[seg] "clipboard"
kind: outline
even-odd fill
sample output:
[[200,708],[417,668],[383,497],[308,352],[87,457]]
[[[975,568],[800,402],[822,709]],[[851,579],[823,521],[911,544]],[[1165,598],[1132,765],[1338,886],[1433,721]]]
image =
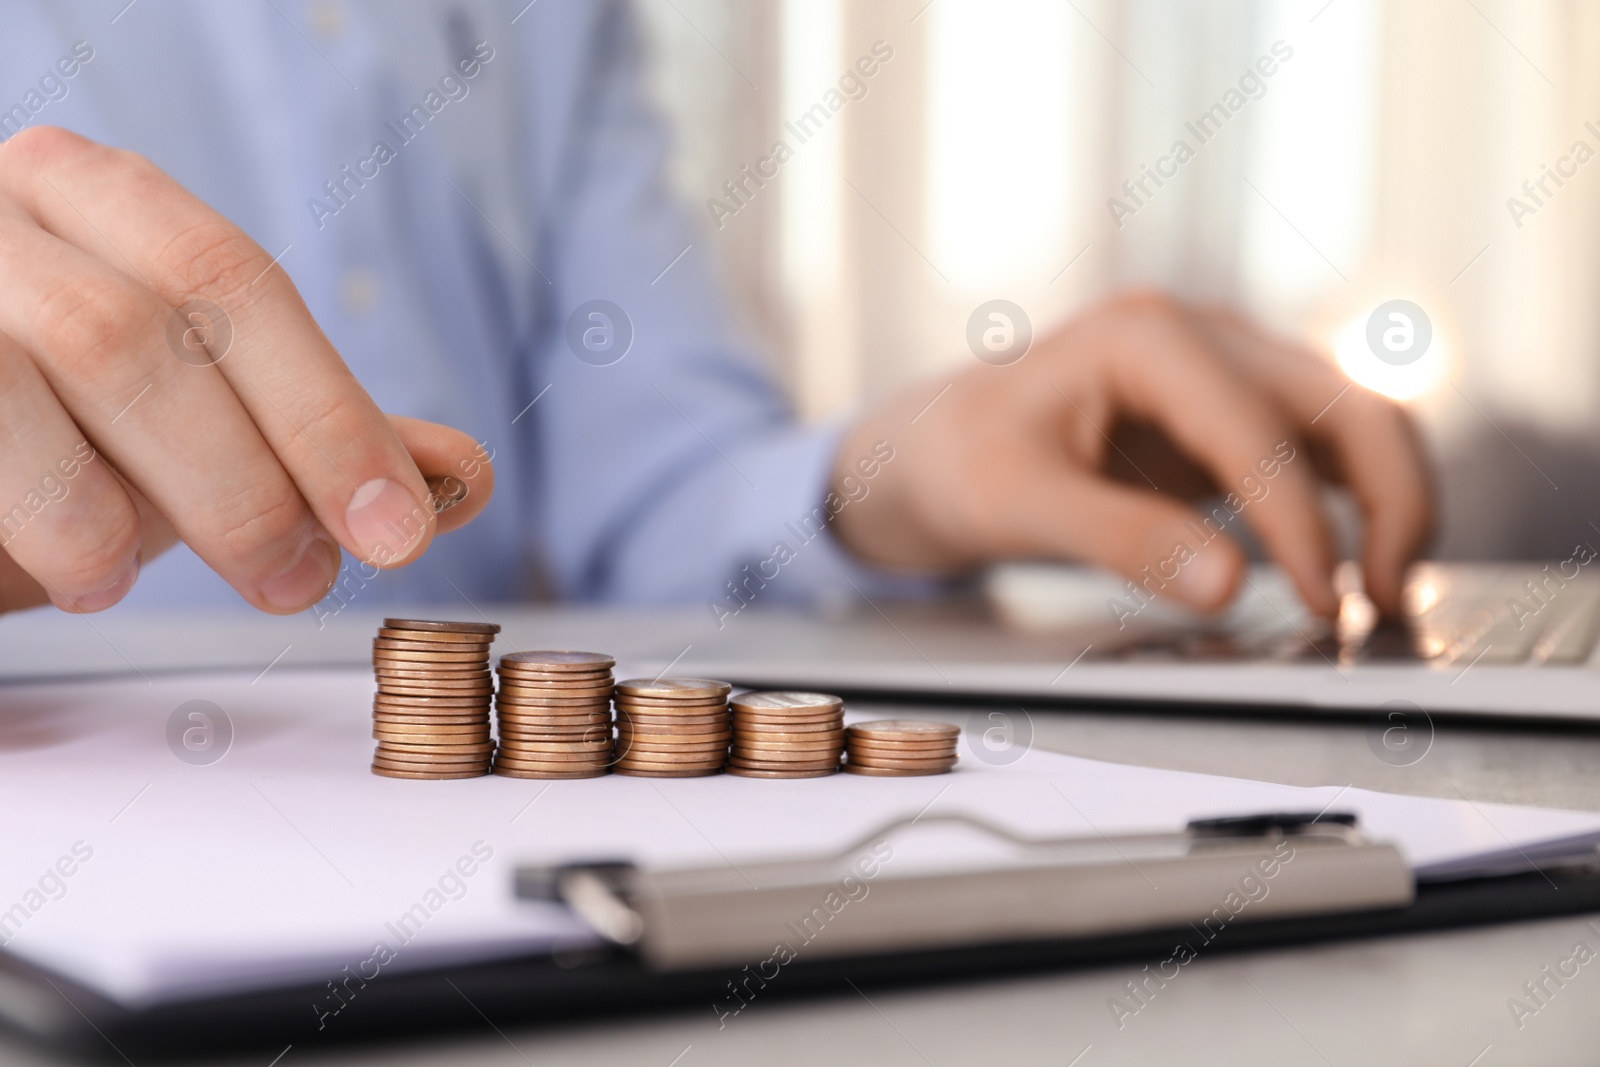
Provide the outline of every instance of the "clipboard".
[[[563,901],[590,920],[608,943],[487,963],[387,975],[358,990],[333,1026],[319,1026],[309,1006],[328,991],[304,985],[130,1011],[58,975],[0,955],[0,1019],[55,1048],[115,1058],[235,1050],[277,1055],[288,1045],[304,1049],[432,1032],[558,1021],[702,1004],[721,1019],[750,1003],[848,991],[851,986],[914,985],[1067,969],[1124,960],[1162,961],[1184,945],[1196,956],[1600,911],[1600,853],[1591,846],[1541,858],[1536,869],[1453,880],[1417,880],[1393,846],[1367,839],[1350,813],[1268,813],[1192,822],[1184,833],[1028,840],[977,820],[965,820],[980,831],[1011,839],[1023,855],[1020,863],[879,882],[892,908],[856,912],[880,921],[832,927],[833,941],[807,943],[773,975],[760,968],[773,918],[839,880],[852,852],[744,868],[766,888],[752,888],[723,867],[653,871],[619,860],[518,869],[515,888],[523,898]],[[1281,861],[1273,880],[1274,907],[1228,913],[1227,893],[1238,890],[1240,877],[1275,856]],[[1171,893],[1155,911],[1126,903],[1135,879],[1150,877]],[[995,921],[996,901],[1029,907]],[[881,827],[875,841],[903,827]]]

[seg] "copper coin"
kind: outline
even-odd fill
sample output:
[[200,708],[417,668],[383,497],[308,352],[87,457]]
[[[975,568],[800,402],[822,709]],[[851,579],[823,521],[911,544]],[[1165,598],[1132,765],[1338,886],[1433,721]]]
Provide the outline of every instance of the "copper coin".
[[515,651],[502,655],[500,662],[503,667],[520,668],[547,672],[608,670],[615,665],[614,657],[600,653],[564,650]]
[[670,736],[719,734],[725,736],[731,734],[731,728],[726,721],[701,724],[671,724],[639,723],[635,721],[618,719],[618,727],[642,735],[657,735]]
[[410,734],[468,735],[487,731],[489,724],[481,722],[472,724],[416,724],[374,723],[374,729],[397,735]]
[[372,646],[374,650],[380,650],[404,652],[435,652],[455,655],[470,654],[487,658],[487,645],[474,646],[456,642],[447,642],[379,637],[374,639]]
[[680,758],[659,755],[655,753],[632,754],[617,757],[617,765],[638,766],[656,766],[674,768],[686,766],[721,766],[726,762],[725,753],[718,752],[713,754],[690,754]]
[[724,772],[730,775],[752,778],[775,779],[801,779],[831,776],[838,773],[837,766],[821,769],[799,770],[794,769],[780,770],[769,770],[741,767],[730,763]]
[[487,754],[493,752],[494,744],[491,740],[467,745],[416,744],[385,740],[379,746],[382,751],[395,753],[404,752],[429,753],[443,755],[469,755],[476,752]]
[[729,758],[729,766],[738,766],[744,769],[765,770],[819,770],[839,767],[838,758],[814,760],[756,760],[740,758]]
[[763,759],[820,757],[825,754],[837,758],[843,755],[844,751],[840,746],[784,745],[752,745],[735,743],[731,749],[734,754]]
[[538,714],[514,713],[500,708],[495,719],[502,724],[531,728],[539,728],[547,726],[566,727],[573,726],[610,725],[612,721],[610,716],[602,711],[586,712],[575,714]]
[[604,751],[610,751],[613,746],[609,738],[589,740],[577,739],[531,740],[516,739],[515,744],[518,749],[526,752],[575,753],[590,755]]
[[911,743],[877,742],[870,742],[858,739],[851,739],[847,746],[850,751],[870,756],[874,755],[893,758],[925,758],[954,757],[957,753],[954,745],[942,742],[926,745],[919,745]]
[[600,744],[611,741],[611,730],[602,726],[581,726],[577,729],[559,729],[555,728],[533,729],[506,729],[502,725],[498,732],[501,741],[522,743],[543,741],[556,742],[567,742],[580,741],[589,744]]
[[955,740],[960,736],[960,727],[950,724],[919,720],[878,720],[854,724],[849,727],[852,735],[882,740],[925,741],[936,739]]
[[494,640],[494,635],[477,633],[435,630],[421,631],[387,627],[381,627],[377,634],[378,639],[403,640],[421,640],[471,646],[486,646]]
[[577,673],[540,673],[511,669],[502,665],[496,670],[504,681],[533,688],[553,688],[590,687],[614,684],[614,676],[608,671]]
[[547,702],[569,703],[583,701],[603,702],[613,696],[611,687],[570,688],[564,689],[533,689],[508,683],[502,678],[499,688],[500,695],[505,698],[534,703]]
[[575,773],[607,768],[611,765],[604,760],[562,759],[549,759],[542,756],[535,758],[526,758],[514,753],[503,751],[496,756],[495,765],[521,770],[546,770],[564,773]]
[[774,724],[770,723],[751,723],[737,717],[734,722],[735,730],[753,735],[770,734],[826,734],[844,736],[844,729],[837,721],[827,721],[812,723],[803,722]]
[[869,776],[898,777],[925,776],[946,773],[953,768],[947,767],[921,770],[915,769],[894,769],[868,766],[857,764],[845,763],[842,768],[847,773]]
[[[396,727],[390,723],[373,729],[371,737],[383,743],[462,745],[482,744],[490,740],[490,733],[485,729],[476,729],[471,733],[405,732],[407,728]],[[446,728],[422,728],[436,730]]]
[[534,723],[502,719],[497,721],[497,725],[503,732],[524,734],[551,731],[569,732],[574,731],[583,731],[610,736],[612,729],[612,724],[604,720],[595,720],[591,721],[577,720],[562,722]]
[[372,663],[375,669],[391,666],[400,667],[411,665],[412,669],[431,663],[447,667],[464,668],[484,668],[483,658],[456,654],[386,651],[374,651],[372,658]]
[[486,765],[490,760],[492,752],[473,753],[459,757],[445,755],[395,752],[381,747],[374,754],[374,762],[382,765],[396,767],[400,769],[418,769],[440,767],[449,770],[456,770],[466,766]]
[[374,665],[375,673],[405,677],[421,675],[457,679],[470,676],[480,676],[492,681],[493,675],[486,663],[467,661],[434,662],[424,661],[387,661]]
[[840,697],[826,694],[794,691],[767,691],[746,693],[732,698],[730,702],[736,711],[747,711],[780,715],[807,711],[824,712],[842,710],[843,702]]
[[727,758],[727,750],[721,747],[703,748],[678,748],[634,746],[630,747],[619,744],[616,751],[617,761],[663,763],[721,763]]
[[416,772],[383,766],[375,762],[370,769],[376,775],[393,778],[419,780],[449,780],[479,777],[488,774],[488,768],[457,772]]
[[600,777],[610,773],[609,767],[604,767],[568,773],[540,770],[525,770],[513,768],[508,765],[496,763],[493,769],[494,775],[522,779],[573,780]]
[[486,623],[386,618],[382,624],[387,629],[437,631],[466,634],[496,635],[502,630],[498,624]]
[[488,702],[478,699],[452,700],[445,698],[436,699],[387,696],[380,693],[373,702],[373,711],[384,711],[400,714],[468,714],[487,715],[489,708]]
[[610,710],[610,702],[603,697],[587,696],[537,698],[518,694],[509,694],[502,689],[497,695],[497,701],[511,708],[524,708],[539,713],[538,709],[556,709],[557,713],[570,709],[581,709]]
[[755,725],[769,725],[778,726],[790,724],[806,724],[829,723],[842,728],[844,719],[837,713],[808,716],[793,716],[777,717],[757,715],[734,709],[733,714],[735,721]]
[[625,767],[619,764],[612,768],[613,773],[627,776],[669,778],[680,778],[710,776],[722,773],[722,767],[713,767],[678,770],[663,768]]
[[857,765],[893,769],[942,769],[954,766],[958,761],[956,756],[939,759],[892,759],[863,757],[855,753],[851,753],[849,761]]
[[416,715],[397,714],[384,711],[374,711],[373,718],[374,723],[463,725],[476,724],[488,725],[488,717],[483,715],[465,714],[452,715],[440,713]]
[[[393,745],[380,745],[373,757],[393,763],[474,763],[481,760],[488,760],[494,753],[494,745],[473,745],[469,748],[462,745],[460,752],[450,752],[450,745],[427,745],[429,752],[423,752],[415,747],[408,749],[399,749]],[[441,752],[432,752],[432,749],[446,749]]]
[[730,724],[732,720],[725,710],[714,710],[707,713],[685,714],[674,712],[663,714],[624,706],[617,709],[618,721],[632,721],[647,725],[696,725],[710,723]]
[[485,679],[466,676],[455,678],[442,677],[437,675],[400,677],[379,673],[376,677],[377,690],[381,692],[393,687],[410,688],[442,689],[467,695],[476,695],[489,684]]
[[630,696],[670,700],[700,700],[726,697],[731,691],[732,687],[729,683],[717,680],[693,678],[670,678],[648,679],[636,678],[618,682],[619,691]]
[[706,701],[666,701],[632,698],[619,692],[614,695],[616,706],[620,709],[640,710],[646,713],[661,714],[681,713],[685,714],[727,713],[727,703],[719,698]]

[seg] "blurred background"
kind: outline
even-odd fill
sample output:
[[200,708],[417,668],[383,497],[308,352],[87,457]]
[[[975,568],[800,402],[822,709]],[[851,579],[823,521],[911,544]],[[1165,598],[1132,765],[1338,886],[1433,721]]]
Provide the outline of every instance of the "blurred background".
[[[1406,402],[1421,421],[1440,472],[1443,517],[1435,554],[1444,558],[1566,558],[1580,539],[1600,547],[1600,299],[1600,78],[1600,5],[1574,0],[730,0],[637,0],[652,51],[652,90],[678,132],[673,181],[699,213],[750,334],[771,354],[804,419],[835,419],[901,383],[970,361],[963,331],[975,306],[998,297],[1022,306],[1039,336],[1098,298],[1130,286],[1159,286],[1192,299],[1232,304],[1335,355],[1354,378]],[[1435,343],[1419,362],[1394,368],[1371,357],[1362,334],[1370,311],[1396,297],[1415,301],[1432,320]],[[875,73],[841,82],[867,56]],[[1172,152],[1181,139],[1193,153],[1180,163]]]

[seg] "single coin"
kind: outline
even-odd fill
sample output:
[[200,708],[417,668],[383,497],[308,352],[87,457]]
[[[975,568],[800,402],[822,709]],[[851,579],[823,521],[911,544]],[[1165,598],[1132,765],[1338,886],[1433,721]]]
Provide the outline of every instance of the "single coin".
[[479,764],[459,764],[426,766],[405,764],[395,764],[375,759],[371,765],[373,771],[384,771],[397,772],[395,776],[401,776],[401,772],[423,778],[439,778],[481,776],[489,772],[491,764],[486,760]]
[[690,700],[680,700],[630,696],[617,690],[614,698],[619,707],[629,707],[664,713],[676,711],[686,713],[695,713],[707,710],[720,710],[728,708],[725,699],[719,697],[701,698]]
[[958,761],[955,756],[942,759],[897,759],[869,758],[852,753],[849,761],[858,765],[894,769],[944,769],[955,765]]
[[840,762],[837,758],[812,760],[759,760],[731,757],[728,762],[730,766],[738,766],[746,769],[769,770],[818,770],[838,767]]
[[414,753],[461,756],[476,753],[490,754],[494,748],[494,743],[489,741],[466,745],[415,744],[385,740],[379,746],[382,751],[393,753],[416,752]]
[[954,740],[959,737],[961,727],[951,724],[919,720],[877,720],[864,723],[852,724],[849,728],[850,734],[885,740],[928,740],[936,738]]
[[532,688],[560,689],[564,688],[606,686],[613,685],[615,680],[610,671],[591,672],[537,673],[507,668],[503,664],[496,670],[503,681]]
[[716,680],[693,678],[670,678],[648,679],[636,678],[618,682],[619,691],[630,696],[663,699],[684,700],[726,697],[732,690],[730,683]]
[[466,699],[458,700],[392,696],[381,694],[374,698],[373,711],[385,711],[400,714],[473,714],[486,716],[489,710],[489,702],[479,699]]
[[618,719],[618,727],[643,735],[683,736],[688,735],[731,734],[731,728],[726,721],[698,724],[672,724],[640,723],[635,721]]
[[726,748],[710,748],[706,749],[688,748],[673,749],[665,748],[650,748],[639,746],[625,748],[619,744],[616,753],[618,761],[662,763],[702,763],[723,762],[727,757]]
[[470,765],[487,764],[492,756],[491,752],[472,753],[461,756],[452,756],[445,754],[427,754],[395,751],[380,747],[374,754],[374,761],[385,765],[406,767],[430,767],[439,766],[448,769],[457,769],[464,764]]
[[431,652],[454,654],[471,654],[487,658],[488,645],[474,646],[459,642],[451,642],[377,637],[373,640],[373,650],[408,652]]
[[515,746],[521,751],[528,752],[571,753],[589,755],[612,749],[612,742],[607,738],[594,740],[572,739],[534,740],[514,739]]
[[680,778],[710,776],[722,773],[722,767],[713,767],[678,770],[664,768],[626,767],[619,764],[611,768],[614,774],[637,777]]
[[867,776],[900,777],[926,776],[947,773],[952,767],[920,770],[916,769],[901,769],[883,768],[849,763],[843,765],[842,770],[848,773]]
[[618,720],[636,722],[642,725],[677,726],[691,726],[715,723],[727,725],[732,722],[725,709],[702,714],[682,714],[678,713],[658,714],[634,708],[619,707],[617,713]]
[[610,670],[615,664],[615,657],[600,653],[566,650],[540,650],[507,653],[501,656],[500,663],[502,667],[519,668],[549,672]]
[[613,695],[611,686],[557,689],[534,689],[508,683],[502,678],[499,687],[499,692],[502,697],[532,703],[555,702],[606,701]]
[[519,779],[572,780],[600,777],[610,773],[609,767],[605,767],[568,773],[540,770],[522,770],[498,763],[492,768],[495,775]]
[[844,727],[837,721],[782,723],[752,723],[736,717],[734,723],[735,730],[753,735],[768,734],[826,734],[844,736]]
[[743,754],[756,758],[785,758],[789,756],[802,759],[808,754],[830,753],[836,756],[843,755],[844,747],[835,745],[805,745],[801,744],[755,745],[735,742],[731,750],[736,754]]
[[768,725],[779,726],[791,724],[799,724],[808,725],[820,723],[829,723],[842,728],[844,719],[837,713],[829,714],[825,713],[778,717],[752,714],[735,709],[732,716],[736,722],[757,725]]
[[488,767],[459,772],[417,772],[392,768],[380,765],[375,762],[370,769],[376,775],[393,778],[419,780],[445,780],[462,779],[483,776],[488,773]]
[[489,721],[487,716],[470,714],[452,715],[439,713],[418,715],[395,714],[383,711],[374,711],[373,718],[374,723],[461,725],[481,724],[487,726]]
[[404,630],[438,631],[467,634],[486,634],[491,636],[500,632],[501,628],[498,624],[486,623],[443,621],[387,618],[383,624],[384,628]]
[[825,777],[838,773],[839,768],[835,766],[822,769],[802,770],[791,769],[783,770],[766,770],[743,767],[730,763],[725,769],[725,773],[735,776],[770,779],[799,779]]
[[957,740],[940,738],[912,740],[896,740],[882,739],[868,735],[849,734],[850,745],[858,745],[869,748],[879,748],[895,750],[942,750],[954,752],[957,747]]
[[469,734],[428,732],[405,732],[389,723],[374,729],[371,736],[380,743],[409,744],[434,744],[460,746],[469,746],[489,742],[492,738],[486,729]]
[[419,689],[438,690],[448,694],[464,696],[476,696],[492,689],[480,680],[467,680],[453,681],[434,678],[424,679],[418,678],[398,679],[379,676],[377,680],[379,692],[384,692],[396,689]]
[[592,731],[610,735],[612,726],[610,722],[601,718],[543,722],[532,722],[501,717],[495,721],[502,730],[521,733],[551,731]]
[[610,670],[575,672],[540,672],[502,666],[496,667],[498,675],[507,680],[523,684],[561,686],[584,685],[613,685],[616,679]]
[[568,714],[551,714],[549,709],[544,709],[538,713],[499,708],[496,711],[496,721],[507,725],[535,729],[548,726],[565,727],[600,725],[611,725],[612,719],[602,710],[585,710],[580,713]]
[[732,698],[730,702],[736,711],[769,712],[785,713],[805,710],[826,711],[840,710],[843,706],[843,699],[834,695],[796,691],[764,691],[746,693]]
[[378,639],[393,640],[424,640],[430,642],[447,643],[474,646],[491,644],[494,638],[492,634],[432,630],[421,631],[384,627],[379,629],[377,635]]
[[415,667],[419,665],[434,664],[447,666],[486,667],[486,661],[483,657],[457,653],[412,652],[388,650],[375,650],[371,656],[374,667],[409,664]]
[[843,747],[846,736],[842,730],[826,731],[768,731],[754,732],[737,725],[733,729],[734,738],[754,743],[835,744]]
[[402,674],[378,669],[374,673],[377,684],[381,688],[391,685],[433,687],[460,689],[474,689],[492,685],[492,678],[484,672],[467,672],[456,674],[437,672],[418,672]]
[[611,744],[611,731],[605,726],[581,726],[577,729],[548,728],[544,729],[506,729],[502,725],[498,732],[500,740],[508,743],[523,744],[523,742],[570,742],[577,741],[589,744]]
[[468,724],[440,724],[434,723],[418,724],[378,723],[374,722],[374,729],[397,735],[420,733],[467,736],[476,733],[486,733],[489,725],[483,722]]
[[376,698],[410,701],[430,698],[437,701],[448,701],[487,704],[492,691],[484,691],[481,686],[459,687],[449,687],[436,685],[430,682],[407,682],[403,684],[392,682],[380,682],[375,692]]
[[616,760],[617,765],[643,766],[661,766],[678,767],[690,765],[699,766],[722,766],[726,761],[726,754],[720,751],[712,753],[692,753],[681,757],[664,756],[652,752],[619,754]]
[[587,773],[608,768],[611,764],[607,761],[555,760],[523,758],[514,753],[502,752],[495,759],[495,765],[519,770],[550,771],[561,773]]

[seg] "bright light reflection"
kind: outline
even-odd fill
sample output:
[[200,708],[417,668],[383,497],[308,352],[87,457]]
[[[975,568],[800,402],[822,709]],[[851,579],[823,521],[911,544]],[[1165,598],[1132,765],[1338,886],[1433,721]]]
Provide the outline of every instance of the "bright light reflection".
[[1354,381],[1367,388],[1399,401],[1409,400],[1427,393],[1443,380],[1448,360],[1449,343],[1439,330],[1439,324],[1434,321],[1432,342],[1428,351],[1413,364],[1394,365],[1379,359],[1368,346],[1366,334],[1367,318],[1365,314],[1348,323],[1336,336],[1332,346],[1339,366]]

